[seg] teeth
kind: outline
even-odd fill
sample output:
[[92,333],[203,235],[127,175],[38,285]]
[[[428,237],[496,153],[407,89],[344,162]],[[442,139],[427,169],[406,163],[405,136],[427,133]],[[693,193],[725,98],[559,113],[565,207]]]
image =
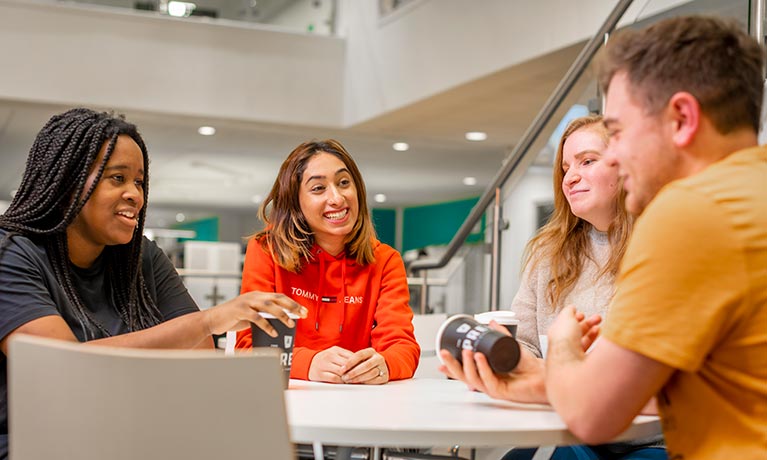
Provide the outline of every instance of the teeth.
[[125,211],[121,211],[116,214],[132,219],[135,218],[135,214],[131,212]]
[[325,213],[326,217],[332,220],[337,220],[341,219],[346,215],[348,211],[346,210],[342,210],[342,211],[331,213]]

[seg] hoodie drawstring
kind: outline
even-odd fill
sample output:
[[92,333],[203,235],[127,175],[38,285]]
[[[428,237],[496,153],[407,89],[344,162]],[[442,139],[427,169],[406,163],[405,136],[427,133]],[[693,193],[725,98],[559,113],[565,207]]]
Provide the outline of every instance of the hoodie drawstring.
[[[321,249],[316,251],[316,255],[319,259],[319,280],[314,314],[315,330],[319,331],[319,312],[323,302],[326,271],[325,260]],[[341,268],[341,300],[337,299],[336,302],[341,304],[342,308],[341,317],[341,321],[339,325],[339,332],[343,332],[343,325],[345,321],[347,305],[346,298],[346,271],[347,259],[344,252]]]
[[339,332],[343,332],[343,325],[345,321],[347,304],[346,301],[346,267],[347,263],[346,254],[344,253],[342,264],[342,275],[341,279],[342,291],[341,296],[342,307],[342,311],[341,322],[339,326]]
[[324,287],[325,275],[325,262],[320,250],[317,251],[317,256],[319,259],[319,280],[318,289],[316,295],[316,300],[315,315],[315,330],[318,331],[319,329],[319,311],[322,304],[323,291]]

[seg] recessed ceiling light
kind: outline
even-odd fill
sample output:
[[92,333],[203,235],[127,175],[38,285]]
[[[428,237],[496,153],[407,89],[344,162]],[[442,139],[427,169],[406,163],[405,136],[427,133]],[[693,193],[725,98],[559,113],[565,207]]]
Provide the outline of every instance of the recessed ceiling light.
[[477,184],[477,180],[476,178],[471,176],[466,176],[468,177],[464,177],[462,181],[464,185],[469,186],[473,186]]
[[374,201],[378,203],[382,203],[386,202],[387,198],[385,194],[378,193],[380,194],[374,194]]
[[471,132],[467,132],[465,135],[466,140],[473,141],[483,141],[487,139],[487,133],[483,132],[475,131]]
[[263,200],[263,196],[259,194],[256,194],[251,197],[251,199],[252,203],[257,204],[261,203]]
[[395,142],[392,147],[396,151],[398,151],[403,152],[408,150],[409,148],[409,144],[404,142]]
[[182,213],[177,213],[176,216],[176,221],[179,222],[183,222],[186,220],[186,216]]
[[216,133],[216,129],[214,127],[210,126],[200,126],[202,127],[198,128],[198,133],[201,135],[207,136],[211,136],[215,134]]
[[185,17],[190,16],[196,7],[196,4],[190,2],[174,1],[170,1],[167,5],[167,11],[170,16],[177,17]]
[[13,198],[14,198],[18,190],[16,189],[14,189],[10,191],[10,197]]

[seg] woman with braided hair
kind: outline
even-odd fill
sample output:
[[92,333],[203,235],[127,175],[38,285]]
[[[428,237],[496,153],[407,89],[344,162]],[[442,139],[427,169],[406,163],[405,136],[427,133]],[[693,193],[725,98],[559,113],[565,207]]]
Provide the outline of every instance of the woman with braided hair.
[[250,292],[204,311],[199,311],[170,262],[157,246],[142,236],[148,192],[148,160],[147,149],[136,127],[122,118],[81,108],[53,116],[39,133],[31,149],[23,178],[10,206],[0,218],[0,351],[0,458],[7,458],[7,351],[9,336],[20,333],[105,345],[144,348],[196,348],[213,347],[211,335],[248,327],[251,321],[272,335],[277,334],[258,311],[271,313],[292,326],[286,311],[304,318],[306,310],[285,295],[273,293]]

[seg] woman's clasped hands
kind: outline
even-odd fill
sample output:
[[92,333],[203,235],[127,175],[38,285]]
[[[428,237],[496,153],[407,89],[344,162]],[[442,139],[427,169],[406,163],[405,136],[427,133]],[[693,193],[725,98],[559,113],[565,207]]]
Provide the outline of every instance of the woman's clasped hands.
[[354,352],[350,351],[338,346],[334,346],[316,354],[313,359],[309,371],[309,380],[332,383],[365,384],[383,384],[388,382],[389,378],[388,367],[383,356],[372,348],[367,348]]

